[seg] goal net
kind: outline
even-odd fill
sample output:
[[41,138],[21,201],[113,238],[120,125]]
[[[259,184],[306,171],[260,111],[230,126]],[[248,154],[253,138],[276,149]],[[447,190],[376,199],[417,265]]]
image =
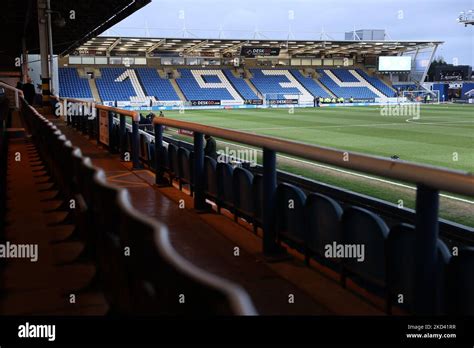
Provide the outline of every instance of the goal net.
[[438,104],[440,103],[440,99],[439,90],[416,90],[412,91],[403,91],[403,100],[407,102],[425,103],[430,104]]

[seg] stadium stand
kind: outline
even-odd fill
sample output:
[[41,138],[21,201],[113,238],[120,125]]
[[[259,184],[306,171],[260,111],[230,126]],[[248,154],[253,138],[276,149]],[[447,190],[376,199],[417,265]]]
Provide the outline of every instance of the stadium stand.
[[298,99],[302,102],[312,102],[314,98],[307,89],[302,86],[295,77],[291,74],[289,70],[281,69],[249,69],[253,76],[250,80],[262,95],[273,95],[272,98],[277,99]]
[[[179,97],[168,79],[161,78],[156,70],[152,68],[137,68],[133,69],[117,68],[101,68],[101,76],[95,79],[101,99],[107,101],[123,101],[140,100],[145,101],[151,98],[163,101],[179,101]],[[255,100],[259,98],[243,78],[236,77],[230,69],[183,69],[178,69],[180,77],[176,79],[177,84],[188,101],[209,100],[222,100],[238,102],[245,100]],[[288,70],[282,69],[250,69],[253,76],[250,80],[262,96],[267,95],[274,99],[298,99],[302,102],[311,102],[317,96],[324,98],[331,97],[324,88],[311,78],[303,76],[299,70],[295,69]],[[379,97],[393,97],[397,93],[377,78],[369,75],[361,69],[352,70],[351,69],[318,69],[320,76],[319,81],[337,97],[361,99],[371,99]],[[90,98],[92,94],[86,80],[80,78],[74,68],[60,68],[60,77],[66,84],[65,91],[61,92],[61,96],[84,98]],[[116,80],[122,75],[121,81]]]
[[224,69],[223,71],[228,80],[229,80],[234,87],[245,100],[254,100],[259,99],[252,89],[248,86],[246,82],[243,78],[239,78],[233,75],[232,71],[229,69]]
[[313,78],[303,76],[299,70],[295,69],[291,69],[290,71],[301,84],[315,97],[328,98],[333,97],[327,93],[319,84],[312,79]]
[[60,87],[59,93],[61,97],[78,98],[93,98],[91,90],[87,80],[83,78],[80,78],[76,68],[63,67],[58,69],[58,75]]
[[180,101],[179,97],[174,90],[169,80],[160,78],[156,69],[150,68],[136,68],[135,70],[143,88],[147,96],[154,96],[157,100],[172,101]]
[[206,100],[219,100],[242,101],[242,98],[227,79],[221,70],[213,69],[201,70],[203,69],[182,69],[178,69],[181,77],[175,80],[188,101]]
[[[374,91],[370,89],[371,85],[367,81],[358,79],[346,69],[318,69],[317,71],[320,75],[319,81],[333,93],[338,97],[342,97],[348,99],[352,97],[356,99],[372,99],[384,96],[380,91],[378,95]],[[341,81],[338,76],[347,81]]]
[[353,83],[361,82],[349,71],[351,70],[345,69],[330,69],[331,72],[342,82],[355,82]]
[[386,96],[389,97],[394,97],[396,96],[396,92],[379,79],[376,77],[371,76],[361,69],[356,69],[356,72]]
[[101,78],[97,78],[96,81],[97,88],[100,96],[103,101],[129,101],[131,97],[137,95],[129,78],[119,82],[115,80],[119,77],[128,69],[122,68],[101,68]]

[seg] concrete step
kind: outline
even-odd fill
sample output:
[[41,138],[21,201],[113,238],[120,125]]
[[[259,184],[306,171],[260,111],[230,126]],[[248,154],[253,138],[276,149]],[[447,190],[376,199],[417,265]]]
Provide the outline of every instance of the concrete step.
[[95,79],[88,79],[89,86],[91,90],[94,100],[98,102],[101,102],[100,94],[99,94],[95,81]]
[[316,71],[315,73],[315,77],[313,79],[316,83],[332,97],[336,97],[336,95],[323,84],[319,81],[319,77],[320,77],[318,73]]
[[185,97],[177,83],[175,79],[170,79],[171,84],[182,102],[183,102],[187,101],[186,97]]

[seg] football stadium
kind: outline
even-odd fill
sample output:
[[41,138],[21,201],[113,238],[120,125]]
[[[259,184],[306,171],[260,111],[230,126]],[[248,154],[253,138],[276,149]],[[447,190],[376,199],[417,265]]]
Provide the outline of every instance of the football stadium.
[[[239,9],[229,9],[213,0],[203,0],[198,13],[190,1],[112,0],[95,1],[9,0],[2,4],[3,43],[0,47],[0,258],[0,315],[6,344],[123,342],[181,343],[196,335],[206,342],[218,340],[207,329],[235,336],[239,330],[263,334],[256,342],[274,342],[295,340],[287,331],[295,323],[306,331],[318,327],[321,342],[424,343],[473,344],[470,330],[474,310],[474,143],[473,13],[468,0],[458,6],[441,0],[429,4],[428,16],[443,18],[440,25],[428,21],[418,28],[416,17],[427,18],[404,0],[396,6],[384,0],[363,9],[381,15],[356,28],[348,17],[349,1],[338,1],[342,13],[330,24],[339,32],[316,31],[297,34],[297,26],[313,25],[303,13],[308,9],[334,15],[331,5],[315,0],[296,5],[289,1],[255,4],[244,1]],[[249,21],[252,6],[261,9],[278,30],[261,30]],[[190,29],[187,24],[212,22],[220,31]],[[177,338],[170,333],[176,323],[190,336]],[[223,29],[236,23],[250,30]],[[273,331],[254,331],[271,322]],[[160,338],[152,335],[156,326],[165,332]],[[145,16],[157,21],[152,25],[140,23]],[[445,21],[445,10],[458,16]],[[171,22],[183,26],[173,31]]]

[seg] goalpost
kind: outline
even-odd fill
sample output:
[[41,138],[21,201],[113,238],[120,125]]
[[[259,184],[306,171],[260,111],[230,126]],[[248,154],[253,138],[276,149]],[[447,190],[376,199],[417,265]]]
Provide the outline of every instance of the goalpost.
[[407,102],[423,103],[432,104],[438,104],[443,101],[440,99],[440,95],[439,90],[415,90],[413,91],[403,91],[403,100]]

